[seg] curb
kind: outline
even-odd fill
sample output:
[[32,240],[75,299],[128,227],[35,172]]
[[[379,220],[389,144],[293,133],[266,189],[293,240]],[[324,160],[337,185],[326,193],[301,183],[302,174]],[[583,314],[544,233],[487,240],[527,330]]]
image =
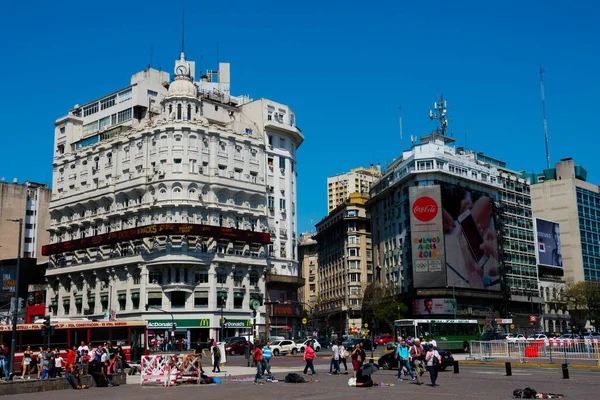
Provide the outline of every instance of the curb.
[[[552,364],[548,363],[522,363],[518,362],[514,363],[510,362],[513,366],[524,367],[539,367],[544,368],[561,367],[562,364],[556,363]],[[505,362],[489,361],[459,361],[459,365],[484,365],[505,366]],[[600,366],[594,365],[568,364],[568,368],[581,369],[599,369],[600,371]]]

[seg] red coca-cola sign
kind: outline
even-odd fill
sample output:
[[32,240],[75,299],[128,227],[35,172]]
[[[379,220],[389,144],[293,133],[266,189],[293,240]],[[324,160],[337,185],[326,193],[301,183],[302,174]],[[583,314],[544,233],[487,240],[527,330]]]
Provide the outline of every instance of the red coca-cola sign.
[[437,216],[438,212],[438,205],[436,201],[432,198],[427,196],[423,196],[414,201],[412,211],[416,219],[423,222],[428,222],[432,220]]

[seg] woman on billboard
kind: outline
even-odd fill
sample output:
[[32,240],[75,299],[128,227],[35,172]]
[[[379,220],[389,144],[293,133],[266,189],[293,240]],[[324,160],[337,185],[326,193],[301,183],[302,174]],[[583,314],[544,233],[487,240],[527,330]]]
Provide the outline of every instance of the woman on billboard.
[[467,287],[475,289],[499,290],[500,288],[497,235],[492,214],[492,206],[491,199],[487,196],[481,196],[473,200],[473,193],[459,188],[452,188],[444,192],[443,205],[443,220],[445,236],[445,251],[449,286],[462,287]]

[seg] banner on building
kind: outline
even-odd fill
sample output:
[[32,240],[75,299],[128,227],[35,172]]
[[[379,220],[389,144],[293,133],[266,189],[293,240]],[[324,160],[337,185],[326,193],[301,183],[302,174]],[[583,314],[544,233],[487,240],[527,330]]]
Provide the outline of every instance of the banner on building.
[[427,298],[423,299],[413,299],[413,316],[439,315],[440,314],[451,315],[455,312],[456,308],[456,300],[449,298]]
[[441,200],[440,187],[436,186],[414,187],[409,187],[410,214],[413,272],[413,284],[414,288],[446,287],[446,275]]
[[498,260],[498,243],[493,212],[493,201],[488,194],[483,193],[460,186],[445,184],[441,190],[442,194],[446,271],[448,279],[447,286],[475,289],[500,291],[500,264]]
[[535,220],[536,232],[537,264],[552,267],[562,268],[563,264],[561,248],[560,231],[559,223],[537,218]]

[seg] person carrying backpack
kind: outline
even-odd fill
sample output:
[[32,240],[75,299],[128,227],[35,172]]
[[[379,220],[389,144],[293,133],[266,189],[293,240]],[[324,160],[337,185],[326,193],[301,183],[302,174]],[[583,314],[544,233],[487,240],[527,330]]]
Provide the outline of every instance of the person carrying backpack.
[[217,342],[213,342],[212,351],[211,349],[211,354],[213,357],[213,368],[212,373],[218,372],[220,373],[221,352]]
[[438,374],[438,365],[440,365],[442,361],[440,354],[435,349],[433,345],[429,345],[429,349],[425,357],[427,368],[430,374],[431,382],[433,387],[437,386],[436,382]]

